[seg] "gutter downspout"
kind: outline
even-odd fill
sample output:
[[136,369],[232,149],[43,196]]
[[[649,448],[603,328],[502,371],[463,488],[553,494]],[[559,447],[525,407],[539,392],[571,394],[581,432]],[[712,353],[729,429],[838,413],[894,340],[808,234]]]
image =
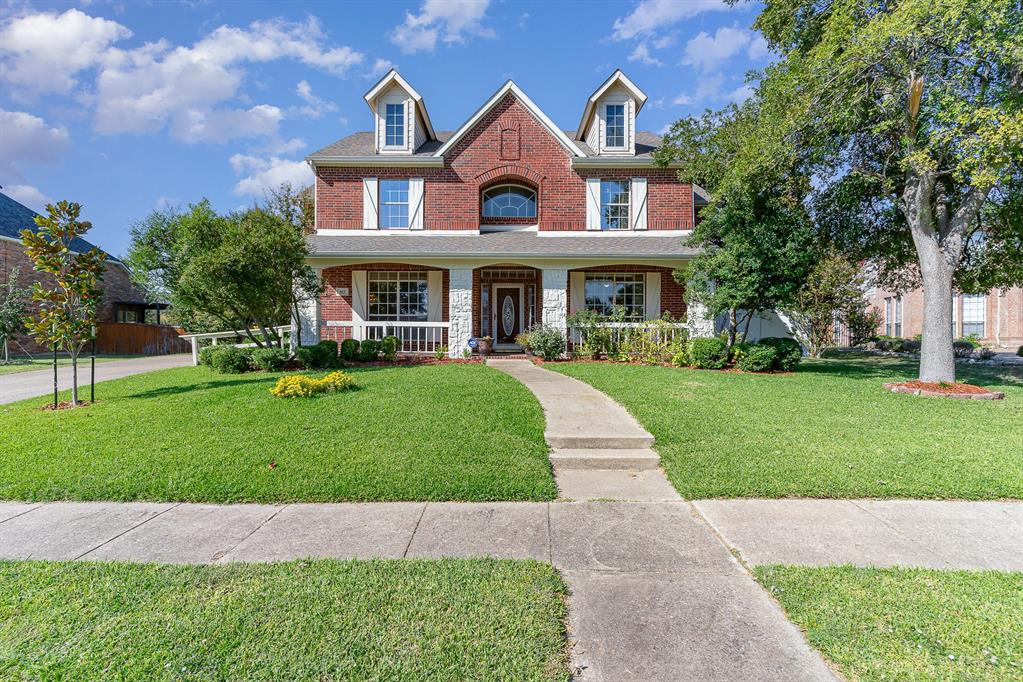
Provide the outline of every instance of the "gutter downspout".
[[996,290],[997,294],[996,322],[995,341],[997,346],[1001,347],[1001,340],[1000,336],[1001,332],[1001,319],[1002,299],[1004,295],[1004,290]]

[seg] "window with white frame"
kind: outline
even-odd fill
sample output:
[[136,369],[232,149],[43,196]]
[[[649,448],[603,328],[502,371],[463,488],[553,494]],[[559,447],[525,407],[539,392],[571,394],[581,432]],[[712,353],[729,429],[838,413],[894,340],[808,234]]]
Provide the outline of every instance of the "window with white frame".
[[379,229],[400,229],[409,227],[409,180],[380,180],[379,185]]
[[631,319],[643,319],[645,315],[645,275],[641,273],[587,273],[584,280],[585,286],[585,301],[586,309],[605,316],[610,316],[616,306],[624,308],[626,316]]
[[602,180],[600,184],[600,209],[601,229],[605,230],[628,229],[629,225],[630,201],[630,180]]
[[986,295],[982,294],[962,295],[962,332],[963,336],[969,336],[974,335],[981,338],[985,337],[986,309]]
[[885,298],[885,336],[902,337],[902,296]]
[[488,217],[535,218],[537,214],[536,205],[536,194],[532,189],[520,185],[506,184],[489,188],[484,191],[482,197],[482,217]]
[[402,103],[389,103],[385,105],[385,146],[394,147],[405,147],[405,105]]
[[610,148],[620,148],[625,147],[625,104],[607,104],[605,110],[605,147]]
[[417,271],[401,272],[376,271],[368,273],[368,312],[370,321],[428,321],[428,282],[426,273]]

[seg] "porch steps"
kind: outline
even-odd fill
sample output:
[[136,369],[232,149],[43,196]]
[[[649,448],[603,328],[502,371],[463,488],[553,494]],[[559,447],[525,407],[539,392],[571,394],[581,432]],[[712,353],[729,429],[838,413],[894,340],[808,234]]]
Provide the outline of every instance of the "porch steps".
[[554,448],[550,454],[550,459],[553,465],[559,470],[653,470],[659,468],[659,455],[649,448],[633,448],[625,449],[603,448],[598,449]]
[[625,435],[621,433],[604,432],[597,424],[584,430],[589,433],[568,433],[548,428],[545,432],[545,439],[550,446],[555,449],[580,450],[639,450],[648,449],[653,445],[654,439],[651,435]]

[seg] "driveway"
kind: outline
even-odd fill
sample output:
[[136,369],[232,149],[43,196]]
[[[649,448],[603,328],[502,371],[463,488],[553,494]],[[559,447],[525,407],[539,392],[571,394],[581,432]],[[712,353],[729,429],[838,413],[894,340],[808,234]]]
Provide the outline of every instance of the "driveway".
[[[100,362],[96,364],[96,383],[157,370],[191,365],[191,354],[176,354]],[[0,404],[10,403],[33,397],[52,394],[53,386],[53,373],[51,368],[43,370],[0,375]],[[79,364],[79,391],[84,389],[86,399],[90,376],[88,359]],[[71,377],[71,366],[59,366],[57,374],[59,390],[70,389]]]

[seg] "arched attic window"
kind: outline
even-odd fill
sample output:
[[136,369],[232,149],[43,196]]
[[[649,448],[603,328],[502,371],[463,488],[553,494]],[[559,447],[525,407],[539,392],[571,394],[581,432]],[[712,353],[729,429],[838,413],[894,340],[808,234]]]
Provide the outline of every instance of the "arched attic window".
[[537,216],[537,196],[536,191],[525,185],[510,183],[504,183],[489,187],[483,191],[481,205],[483,218],[500,219],[510,218],[528,220],[534,220]]

